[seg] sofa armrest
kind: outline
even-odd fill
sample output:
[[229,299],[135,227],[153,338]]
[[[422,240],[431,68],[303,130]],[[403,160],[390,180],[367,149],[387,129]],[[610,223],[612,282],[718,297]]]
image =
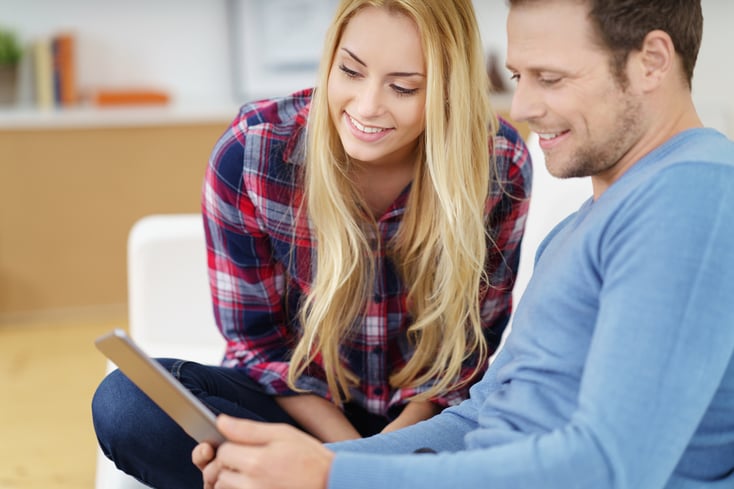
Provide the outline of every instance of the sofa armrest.
[[198,214],[148,215],[135,223],[130,232],[128,240],[128,300],[130,335],[153,357],[167,356],[187,359],[206,363],[220,363],[224,350],[224,341],[215,324],[208,282],[206,250],[202,217]]

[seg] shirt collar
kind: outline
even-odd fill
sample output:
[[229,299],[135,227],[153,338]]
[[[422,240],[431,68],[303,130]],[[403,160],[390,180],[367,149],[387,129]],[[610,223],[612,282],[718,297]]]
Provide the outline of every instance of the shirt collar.
[[307,103],[296,115],[294,121],[295,122],[294,129],[286,145],[283,158],[285,162],[303,166],[305,160],[306,140],[306,128],[307,120],[310,108],[310,103]]

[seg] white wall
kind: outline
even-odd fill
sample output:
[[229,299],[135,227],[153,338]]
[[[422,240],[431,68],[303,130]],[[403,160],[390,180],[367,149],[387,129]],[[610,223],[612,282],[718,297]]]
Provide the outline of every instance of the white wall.
[[[235,70],[231,67],[226,0],[0,0],[0,24],[16,29],[25,41],[63,29],[76,30],[78,37],[78,78],[81,89],[113,85],[149,85],[168,89],[174,96],[184,100],[222,100],[237,92],[232,82]],[[734,2],[727,0],[703,0],[705,20],[704,38],[694,84],[694,98],[705,122],[734,135],[734,64],[731,51],[734,46],[732,23],[734,19]],[[506,8],[504,0],[474,0],[486,47],[503,55],[505,50],[505,24]]]
[[121,87],[140,86],[166,89],[176,98],[185,100],[220,99],[230,96],[229,53],[225,5],[223,0],[0,0],[0,24],[15,30],[26,43],[38,37],[49,36],[61,30],[69,30],[77,35],[77,73],[79,90],[85,90],[103,87]]
[[734,138],[734,58],[733,54],[734,48],[734,3],[730,0],[702,0],[704,15],[704,34],[693,82],[694,89],[693,94],[699,112],[705,123],[726,132],[730,137]]

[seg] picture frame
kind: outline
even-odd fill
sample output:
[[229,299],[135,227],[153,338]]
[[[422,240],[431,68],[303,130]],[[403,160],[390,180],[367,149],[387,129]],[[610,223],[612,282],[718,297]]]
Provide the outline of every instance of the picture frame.
[[314,86],[326,32],[336,9],[339,0],[228,0],[227,10],[230,26],[234,97],[240,103],[263,98],[286,95],[295,91]]

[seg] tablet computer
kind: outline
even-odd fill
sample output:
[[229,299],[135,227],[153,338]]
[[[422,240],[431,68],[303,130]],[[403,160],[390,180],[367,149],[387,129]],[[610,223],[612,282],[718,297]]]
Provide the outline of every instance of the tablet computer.
[[96,339],[95,346],[153,401],[176,422],[193,438],[199,442],[207,442],[216,448],[225,440],[216,428],[215,422],[216,417],[204,404],[187,389],[169,372],[156,361],[151,358],[121,329],[116,329]]

